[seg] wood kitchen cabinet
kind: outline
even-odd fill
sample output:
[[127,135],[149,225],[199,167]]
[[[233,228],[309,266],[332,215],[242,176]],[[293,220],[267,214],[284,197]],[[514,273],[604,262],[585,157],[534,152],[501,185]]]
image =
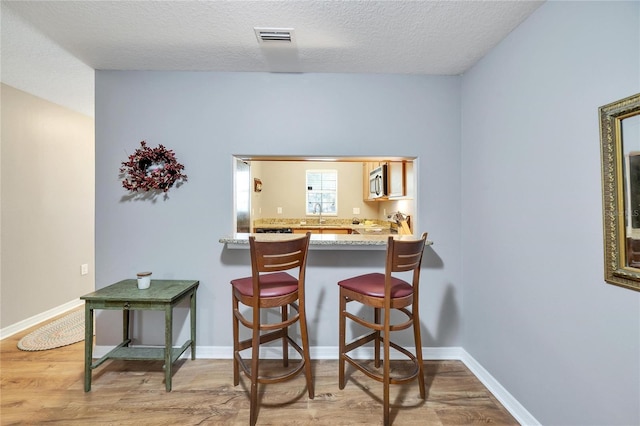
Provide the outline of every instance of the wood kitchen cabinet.
[[395,198],[404,197],[406,194],[406,183],[405,162],[400,162],[392,161],[387,163],[387,176],[388,198]]
[[339,228],[330,229],[324,228],[321,233],[324,234],[351,234],[352,230],[351,229]]
[[[407,196],[407,180],[406,171],[407,167],[405,161],[387,161],[385,162],[367,162],[363,163],[363,199],[366,201],[383,201],[392,198],[401,198]],[[385,197],[375,198],[370,198],[369,183],[369,173],[382,165],[387,165],[387,184],[388,192]]]
[[381,165],[386,163],[383,162],[363,162],[363,201],[375,201],[375,199],[370,198],[370,184],[369,182],[370,172],[379,167]]
[[292,228],[293,234],[305,234],[308,232],[310,232],[312,234],[321,234],[320,229],[304,228]]
[[293,234],[303,234],[309,232],[312,234],[351,234],[352,230],[348,228],[331,228],[324,227],[320,228],[293,228]]

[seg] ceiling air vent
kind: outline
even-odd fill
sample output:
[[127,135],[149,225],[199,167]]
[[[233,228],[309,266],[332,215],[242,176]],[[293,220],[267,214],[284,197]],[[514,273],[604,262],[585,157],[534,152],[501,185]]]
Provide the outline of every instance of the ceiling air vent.
[[294,28],[262,28],[254,27],[255,32],[259,43],[271,42],[286,43],[290,43],[294,41]]

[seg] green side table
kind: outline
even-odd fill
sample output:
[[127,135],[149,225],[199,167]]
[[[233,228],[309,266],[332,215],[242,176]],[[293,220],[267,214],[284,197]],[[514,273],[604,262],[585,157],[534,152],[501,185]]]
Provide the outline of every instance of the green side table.
[[[171,391],[172,369],[173,364],[189,347],[191,350],[191,359],[194,360],[196,355],[196,294],[199,284],[198,280],[151,280],[151,286],[147,289],[141,290],[137,288],[137,279],[128,279],[116,283],[81,297],[85,302],[85,378],[84,389],[86,393],[91,390],[92,371],[108,359],[141,360],[164,360],[165,378],[166,391]],[[163,310],[165,314],[165,347],[130,347],[131,340],[130,331],[130,312],[134,310]],[[93,358],[93,322],[95,309],[112,310],[123,310],[123,340],[120,344],[94,363]],[[188,296],[190,300],[190,325],[191,337],[180,348],[172,348],[173,307]]]

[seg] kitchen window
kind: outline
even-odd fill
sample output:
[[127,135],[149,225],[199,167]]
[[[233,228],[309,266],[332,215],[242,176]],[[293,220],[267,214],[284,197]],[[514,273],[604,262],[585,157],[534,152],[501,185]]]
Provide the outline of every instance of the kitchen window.
[[337,201],[338,197],[337,190],[337,170],[306,170],[306,214],[312,216],[332,215],[333,216],[337,215]]

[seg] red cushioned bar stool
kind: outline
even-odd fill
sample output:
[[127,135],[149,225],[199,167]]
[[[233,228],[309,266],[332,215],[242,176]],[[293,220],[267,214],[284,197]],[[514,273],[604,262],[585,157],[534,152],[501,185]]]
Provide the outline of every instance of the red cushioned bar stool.
[[[418,378],[420,397],[425,399],[425,388],[419,315],[419,290],[420,268],[427,236],[425,232],[420,239],[406,240],[389,237],[387,247],[385,273],[371,273],[350,278],[338,282],[340,297],[339,312],[339,389],[345,389],[345,362],[350,364],[371,378],[383,383],[383,420],[385,425],[390,425],[389,384],[404,384]],[[390,348],[404,355],[413,365],[408,373],[395,373],[391,377],[390,360]],[[413,327],[415,354],[403,347],[391,341],[391,333],[409,328]],[[373,341],[375,369],[368,366],[371,360],[357,360],[348,353]],[[347,319],[367,328],[366,334],[347,343],[346,338],[346,323]],[[351,301],[373,308],[373,320],[367,320],[347,310],[347,305]],[[404,314],[405,322],[391,324],[392,311],[398,311]],[[412,276],[409,282],[398,277],[402,272]],[[381,344],[383,349],[383,355],[381,360],[380,351]],[[382,371],[379,370],[382,361]]]
[[[284,240],[258,241],[255,236],[249,236],[252,276],[232,280],[233,326],[234,353],[233,362],[234,386],[239,384],[240,368],[251,381],[250,402],[250,425],[256,424],[258,413],[258,384],[276,383],[291,379],[304,371],[310,400],[314,398],[314,392],[311,372],[305,304],[305,275],[310,233],[306,233],[304,237]],[[279,339],[282,341],[283,372],[260,375],[260,345]],[[263,322],[260,310],[278,308],[280,312],[279,322]],[[289,367],[289,345],[298,352],[301,358],[294,367]],[[241,341],[239,337],[240,324],[250,329],[253,337]],[[300,344],[289,334],[289,328],[299,322],[300,334]],[[242,356],[242,352],[251,348],[250,365]],[[240,311],[240,304],[250,307],[246,313],[249,318]]]

